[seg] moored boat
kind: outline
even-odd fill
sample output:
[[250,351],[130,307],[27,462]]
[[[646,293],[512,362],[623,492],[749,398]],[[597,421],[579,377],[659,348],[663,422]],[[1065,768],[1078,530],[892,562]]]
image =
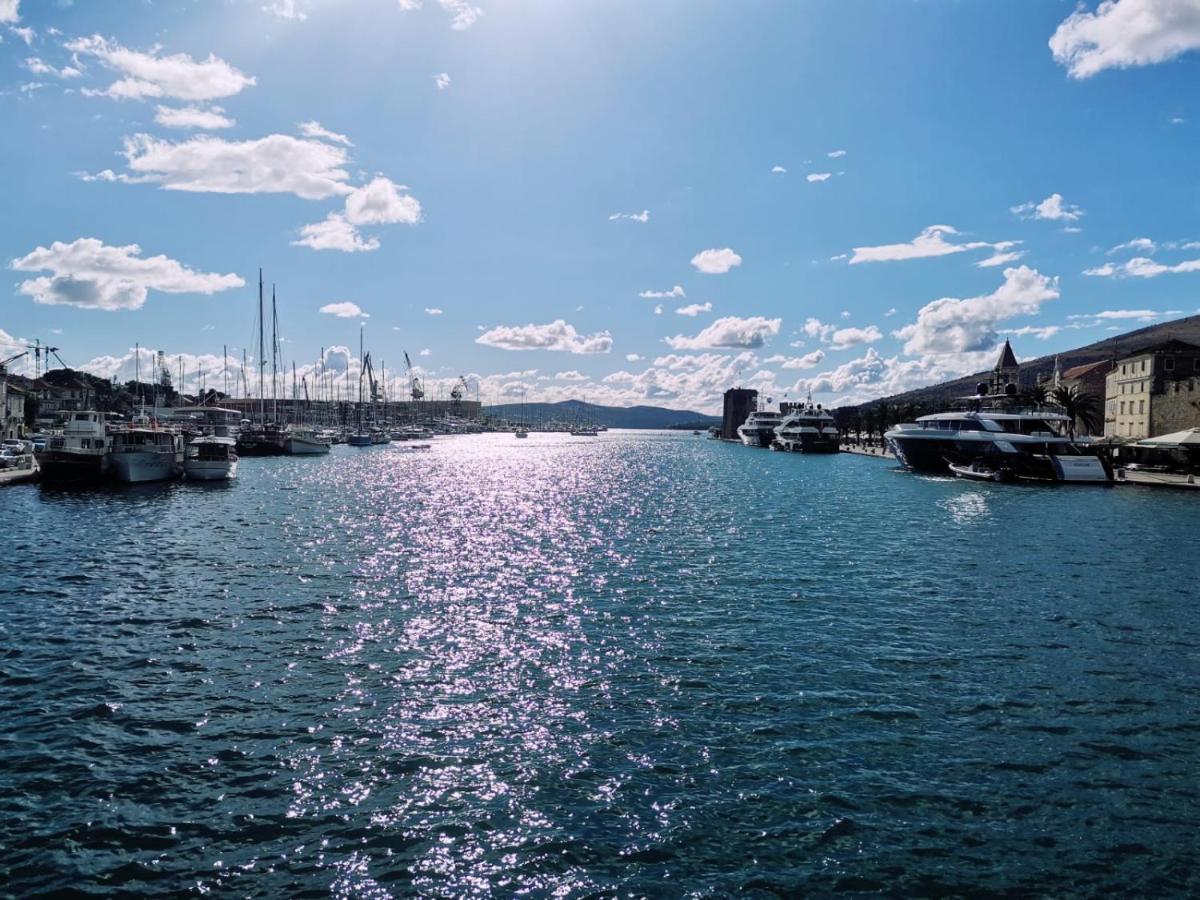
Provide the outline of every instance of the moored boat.
[[226,480],[236,477],[238,464],[235,440],[229,437],[207,435],[196,438],[189,442],[186,448],[184,463],[184,473],[189,480]]
[[177,478],[183,471],[183,443],[181,435],[171,430],[136,425],[112,433],[109,457],[110,472],[117,480],[127,483],[139,483]]
[[838,453],[840,448],[838,430],[832,415],[819,404],[813,405],[810,400],[805,406],[789,411],[774,430],[775,437],[771,448],[792,452],[815,453]]
[[756,410],[749,415],[744,423],[737,428],[737,433],[743,444],[750,447],[769,448],[775,439],[775,429],[781,424],[781,418],[778,412],[767,410]]
[[285,447],[288,455],[316,455],[329,453],[331,449],[331,443],[325,435],[315,429],[308,428],[301,426],[292,426],[286,438]]
[[105,414],[97,411],[74,411],[64,427],[62,435],[50,435],[44,449],[36,453],[42,479],[49,481],[98,480],[108,472],[109,464],[108,452],[109,442],[105,424]]

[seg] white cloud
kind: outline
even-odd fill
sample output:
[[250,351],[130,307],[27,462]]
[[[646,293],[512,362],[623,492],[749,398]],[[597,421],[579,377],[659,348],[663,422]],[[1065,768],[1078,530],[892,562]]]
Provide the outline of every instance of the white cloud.
[[438,90],[444,90],[450,86],[451,82],[451,78],[448,73],[443,72],[434,76],[435,84]]
[[958,231],[950,225],[931,225],[921,231],[917,237],[906,243],[853,248],[853,255],[850,261],[851,265],[867,262],[899,261],[935,257],[986,248],[996,251],[1009,249],[1018,242],[1004,241],[994,243],[979,241],[956,243],[946,240],[948,236],[959,235]]
[[116,177],[121,181],[156,183],[169,190],[222,193],[291,193],[306,199],[319,199],[352,193],[354,189],[346,183],[350,175],[343,167],[347,162],[346,151],[323,142],[277,134],[246,141],[229,141],[209,135],[199,135],[177,143],[158,139],[146,134],[139,134],[125,140],[124,156],[133,176]]
[[306,137],[337,143],[346,146],[354,146],[346,135],[334,132],[323,127],[319,122],[313,120],[299,123],[298,127],[302,135]]
[[663,314],[664,308],[662,304],[657,304],[654,308],[654,314],[659,315]]
[[439,0],[440,7],[452,15],[451,28],[460,31],[468,29],[477,22],[479,18],[483,16],[484,12],[481,8],[473,6],[466,0]]
[[642,356],[636,353],[629,353],[625,355],[626,361],[633,362],[642,360],[644,358]]
[[210,130],[233,127],[236,121],[224,115],[224,108],[216,106],[206,108],[194,106],[175,108],[158,105],[156,108],[155,121],[165,127]]
[[422,357],[428,357],[432,355],[432,350],[428,348],[424,348],[420,350],[418,355]]
[[612,346],[611,333],[604,331],[588,336],[580,335],[573,326],[560,319],[545,325],[530,324],[522,326],[497,326],[478,336],[475,343],[513,351],[534,350],[551,350],[581,354],[608,353]]
[[1173,117],[1168,121],[1173,125],[1178,125],[1186,123],[1186,119],[1179,117]]
[[997,267],[1018,260],[1026,254],[1024,250],[1011,249],[1021,243],[1020,241],[1003,241],[992,244],[993,252],[992,256],[979,261],[975,265],[981,268]]
[[83,74],[79,69],[72,66],[65,66],[61,68],[57,68],[38,57],[27,57],[24,62],[24,67],[34,75],[52,75],[61,79],[70,79],[79,77]]
[[231,96],[256,83],[255,78],[244,74],[239,70],[210,53],[207,59],[197,61],[186,54],[159,56],[159,46],[145,52],[131,50],[97,35],[68,41],[64,47],[76,54],[95,57],[105,66],[125,75],[104,90],[85,92],[122,99],[171,98],[187,101],[202,101]]
[[443,314],[443,310],[439,308],[432,308],[428,307],[424,309],[424,314],[431,316],[439,316]]
[[1049,46],[1056,62],[1066,67],[1071,77],[1081,79],[1090,77],[1108,68],[1126,68],[1163,62],[1200,47],[1200,3],[1190,0],[1103,0],[1093,13],[1080,7],[1059,25],[1049,40]]
[[818,318],[812,317],[808,317],[805,322],[803,328],[804,333],[808,336],[817,338],[824,342],[828,342],[836,326],[822,323]]
[[833,150],[835,151],[828,152],[826,156],[833,159],[844,157],[848,151],[842,150]]
[[919,310],[916,321],[892,333],[904,342],[904,353],[911,356],[942,358],[944,364],[955,365],[955,361],[961,361],[969,368],[976,360],[969,355],[990,352],[997,342],[997,323],[1016,316],[1036,314],[1043,303],[1059,296],[1058,281],[1026,266],[1004,269],[1004,283],[991,294],[965,299],[943,298],[927,304]]
[[263,11],[268,12],[282,19],[296,21],[305,21],[307,17],[306,13],[297,8],[296,0],[273,0],[269,4],[263,7]]
[[835,350],[841,350],[862,344],[873,343],[883,338],[883,334],[877,326],[871,325],[865,328],[849,328],[837,329],[832,333],[831,342],[831,348]]
[[781,165],[774,165],[770,171],[773,174],[787,174],[787,169]]
[[22,39],[26,46],[31,46],[36,33],[33,28],[25,27],[10,27],[10,31]]
[[1136,238],[1113,247],[1108,252],[1109,255],[1115,254],[1125,250],[1133,250],[1145,253],[1153,253],[1157,251],[1157,246],[1154,241],[1148,238]]
[[811,183],[823,182],[831,178],[832,173],[824,172],[826,173],[811,173],[806,176],[806,180]]
[[764,346],[768,339],[778,335],[782,319],[769,319],[761,316],[743,317],[729,316],[718,319],[693,337],[678,335],[664,339],[668,345],[677,350],[686,350],[728,348],[739,348],[754,349]]
[[71,243],[55,242],[48,248],[40,246],[26,256],[13,260],[10,266],[13,270],[27,272],[48,270],[53,274],[23,281],[17,290],[39,303],[108,310],[137,309],[144,305],[148,292],[211,294],[244,285],[244,280],[236,275],[197,272],[163,255],[141,258],[141,248],[135,244],[117,247],[109,246],[94,238],[80,238]]
[[890,317],[896,314],[898,310],[894,307],[887,310],[884,314],[885,317]]
[[701,273],[710,274],[724,274],[734,267],[740,266],[743,260],[741,256],[729,248],[717,249],[706,249],[698,253],[691,259],[691,265]]
[[636,221],[642,223],[648,222],[650,213],[647,209],[639,213],[614,213],[608,216],[608,221],[625,220]]
[[706,302],[702,304],[695,303],[676,308],[675,312],[680,315],[692,317],[696,316],[702,313],[710,312],[712,308],[711,302]]
[[411,195],[400,193],[407,189],[402,185],[397,185],[385,177],[379,176],[364,186],[354,190],[345,198],[345,218],[354,225],[405,224],[417,224],[421,219],[422,213],[420,203]]
[[19,8],[20,0],[0,0],[0,23],[9,24],[14,24],[20,20],[19,13]]
[[554,377],[555,380],[566,381],[585,381],[589,378],[576,370],[571,370],[569,371],[561,372],[557,373]]
[[1011,212],[1025,219],[1031,219],[1072,222],[1076,221],[1084,215],[1084,211],[1077,205],[1066,203],[1060,193],[1054,193],[1039,202],[1030,201],[1011,208]]
[[1165,274],[1174,274],[1200,271],[1200,259],[1187,260],[1173,265],[1162,264],[1145,257],[1136,257],[1124,263],[1115,265],[1108,263],[1084,270],[1083,274],[1090,276],[1125,278],[1135,277],[1140,278],[1152,278]]
[[639,297],[645,299],[661,299],[682,298],[686,296],[683,287],[678,284],[668,291],[662,291],[646,290],[639,293]]
[[1047,340],[1060,332],[1061,326],[1046,326],[1042,327],[1032,326],[1023,326],[1023,327],[1012,329],[999,329],[999,333],[1005,335],[1021,337],[1027,336],[1034,337],[1041,340]]
[[1147,323],[1172,315],[1182,314],[1180,310],[1174,310],[1158,311],[1146,309],[1119,309],[1115,310],[1106,310],[1095,313],[1068,315],[1068,320],[1088,322],[1093,325],[1106,321],[1135,320],[1140,322]]
[[362,238],[357,227],[362,225],[403,224],[418,224],[422,215],[420,203],[410,195],[401,193],[405,188],[380,175],[364,186],[353,190],[347,195],[343,213],[331,212],[323,222],[304,226],[301,239],[292,243],[318,250],[331,249],[347,252],[372,251],[381,246],[375,237]]
[[779,365],[784,369],[805,370],[814,368],[824,360],[826,355],[824,351],[819,349],[798,357],[789,357],[781,355],[768,358],[764,362],[769,365]]
[[380,247],[379,241],[373,237],[363,238],[356,227],[347,221],[344,216],[338,213],[330,213],[323,221],[302,226],[301,237],[291,244],[298,246],[305,246],[315,250],[336,250],[344,252],[372,252]]
[[352,302],[346,301],[326,304],[320,307],[319,312],[325,314],[332,315],[341,318],[353,318],[360,317],[364,318],[368,317],[358,305]]

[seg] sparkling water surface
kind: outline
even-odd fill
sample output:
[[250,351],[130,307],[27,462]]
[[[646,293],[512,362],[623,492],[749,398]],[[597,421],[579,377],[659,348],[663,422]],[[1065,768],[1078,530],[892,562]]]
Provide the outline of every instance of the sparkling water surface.
[[899,894],[1185,895],[1200,892],[1196,837],[1200,830],[1200,497],[1150,489],[998,486],[908,475],[875,458],[773,454],[677,433],[609,432],[598,438],[492,435],[439,439],[429,454],[340,446],[326,458],[245,459],[232,485],[174,484],[78,491],[32,486],[0,490],[6,545],[0,581],[0,895],[61,891],[290,897],[487,896],[762,896],[848,892]]

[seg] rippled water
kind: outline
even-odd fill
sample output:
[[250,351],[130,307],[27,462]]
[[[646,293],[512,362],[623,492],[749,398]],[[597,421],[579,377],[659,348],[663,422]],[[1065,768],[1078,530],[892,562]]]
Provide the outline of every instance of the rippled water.
[[77,493],[29,486],[0,491],[7,540],[0,591],[0,894],[62,890],[336,897],[504,895],[762,895],[843,891],[1181,895],[1200,891],[1196,854],[1200,720],[1200,503],[1190,495],[1148,490],[993,486],[910,476],[872,458],[776,455],[674,433],[609,433],[600,438],[482,436],[440,440],[429,455],[343,447],[324,459],[246,459],[234,485],[173,484]]

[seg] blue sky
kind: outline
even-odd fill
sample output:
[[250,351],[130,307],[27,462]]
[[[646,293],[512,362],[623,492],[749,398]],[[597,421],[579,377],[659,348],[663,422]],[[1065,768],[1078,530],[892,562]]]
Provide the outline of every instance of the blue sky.
[[598,402],[712,409],[733,383],[833,402],[867,399],[979,369],[1007,335],[1026,358],[1091,342],[1111,332],[1197,312],[1200,296],[1200,182],[1197,178],[1200,0],[945,2],[778,2],[454,0],[250,0],[83,3],[0,0],[0,148],[5,166],[0,251],[10,282],[0,309],[0,349],[40,337],[72,365],[129,378],[135,342],[220,378],[222,344],[239,364],[243,346],[253,354],[257,267],[277,286],[285,357],[307,374],[331,346],[327,366],[355,378],[360,326],[374,358],[394,370],[407,350],[435,391],[467,373],[486,399],[583,397]]

